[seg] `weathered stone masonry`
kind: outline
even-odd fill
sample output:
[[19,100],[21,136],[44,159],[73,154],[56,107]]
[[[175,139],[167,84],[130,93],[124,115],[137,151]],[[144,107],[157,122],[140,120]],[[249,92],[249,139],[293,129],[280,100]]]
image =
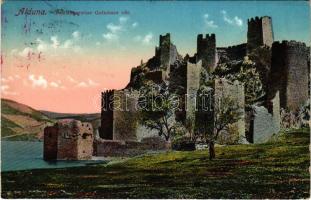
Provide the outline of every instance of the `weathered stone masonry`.
[[248,20],[247,44],[247,48],[248,52],[250,52],[254,49],[260,46],[264,46],[265,45],[271,47],[274,40],[274,37],[272,25],[272,21],[271,17],[265,16],[261,17],[258,17],[252,18]]
[[282,108],[288,108],[291,110],[297,110],[301,106],[307,101],[309,97],[308,93],[309,71],[309,54],[310,50],[304,43],[293,41],[283,41],[282,43],[278,42],[273,43],[272,50],[271,80],[269,84],[271,88],[269,92],[269,96],[273,96],[278,89],[280,92],[280,104]]
[[44,160],[86,160],[91,159],[93,152],[93,129],[91,123],[83,123],[77,120],[68,119],[64,119],[57,122],[54,126],[46,127],[44,130]]
[[200,60],[202,60],[202,67],[206,69],[207,71],[211,72],[215,69],[217,62],[216,40],[216,38],[215,34],[210,34],[212,35],[206,34],[205,38],[203,38],[203,34],[199,34],[197,37],[197,62]]

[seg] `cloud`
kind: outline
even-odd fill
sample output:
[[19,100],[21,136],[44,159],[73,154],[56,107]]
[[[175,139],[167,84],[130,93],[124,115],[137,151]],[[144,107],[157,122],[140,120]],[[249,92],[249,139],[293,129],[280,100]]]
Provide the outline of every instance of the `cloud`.
[[73,83],[77,83],[77,81],[73,78],[71,76],[67,76],[68,80]]
[[20,76],[19,75],[15,75],[13,76],[9,76],[5,78],[3,77],[2,76],[1,80],[3,83],[12,82],[12,81],[20,79]]
[[80,39],[81,35],[79,31],[76,31],[72,33],[72,37],[77,40]]
[[114,23],[110,23],[105,27],[112,33],[116,33],[122,30],[122,25],[121,24],[117,25],[113,24]]
[[123,24],[127,22],[128,21],[128,17],[120,17],[119,20],[120,24]]
[[48,81],[41,75],[37,76],[39,77],[37,79],[36,76],[32,74],[28,76],[28,78],[31,82],[33,87],[40,87],[44,89],[46,89],[48,86]]
[[90,79],[89,79],[86,81],[78,81],[72,77],[71,76],[67,76],[67,78],[71,83],[75,84],[76,87],[83,87],[81,88],[92,87],[99,86],[100,84]]
[[134,22],[133,24],[132,22],[132,27],[135,28],[138,26],[138,22]]
[[48,44],[39,38],[37,38],[36,41],[38,43],[37,50],[40,52],[46,51],[48,48]]
[[227,23],[231,25],[239,26],[239,27],[243,26],[243,22],[242,19],[237,16],[236,16],[232,18],[230,18],[225,10],[222,10],[221,12],[223,15],[223,20]]
[[142,37],[143,36],[138,35],[134,37],[134,41],[139,42],[140,42],[144,45],[150,45],[154,37],[154,36],[151,32],[149,33]]
[[51,83],[50,81],[50,86],[56,88],[60,87],[59,86],[59,84],[53,81]]
[[5,95],[10,95],[15,96],[19,94],[19,93],[11,91],[9,91],[10,87],[7,85],[1,85],[1,93],[3,93]]
[[69,39],[70,40],[66,40],[63,45],[63,48],[67,49],[72,47],[73,45],[73,41]]
[[217,25],[216,25],[214,21],[209,19],[209,15],[208,14],[204,14],[203,17],[205,25],[210,28],[216,28],[219,26]]
[[22,57],[26,58],[27,57],[33,53],[34,53],[34,50],[32,48],[28,47],[24,48],[21,52],[17,53]]
[[119,35],[127,29],[125,28],[127,24],[128,18],[126,17],[120,17],[118,22],[117,24],[113,23],[110,23],[106,25],[106,28],[108,31],[102,34],[103,37],[106,41],[111,42],[117,42],[121,36]]
[[98,86],[100,84],[98,83],[97,83],[90,79],[88,79],[88,84],[91,86]]
[[83,81],[79,83],[78,82],[77,87],[88,87],[88,85],[84,82]]
[[150,43],[153,38],[153,34],[152,33],[148,33],[147,36],[146,34],[142,40],[143,44],[150,44]]
[[104,39],[106,39],[108,41],[118,41],[119,37],[117,34],[110,32],[106,33],[105,33],[102,35]]
[[52,36],[50,39],[52,42],[51,46],[55,49],[59,47],[60,45],[60,43],[57,36]]
[[99,83],[97,83],[90,79],[86,80],[88,81],[82,81],[80,82],[75,86],[80,87],[84,87],[82,88],[90,87],[94,87],[99,85]]

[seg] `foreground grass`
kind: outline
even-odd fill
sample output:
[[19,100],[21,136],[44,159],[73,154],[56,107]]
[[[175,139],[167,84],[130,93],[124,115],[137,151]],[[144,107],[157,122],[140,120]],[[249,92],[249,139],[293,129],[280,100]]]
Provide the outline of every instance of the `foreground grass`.
[[67,198],[306,198],[310,196],[309,171],[309,130],[284,133],[276,141],[258,145],[240,145],[220,147],[216,148],[216,159],[212,161],[208,160],[208,151],[180,152],[171,152],[134,158],[121,163],[112,164],[60,169],[49,169],[2,173],[2,198],[54,198],[58,197]]

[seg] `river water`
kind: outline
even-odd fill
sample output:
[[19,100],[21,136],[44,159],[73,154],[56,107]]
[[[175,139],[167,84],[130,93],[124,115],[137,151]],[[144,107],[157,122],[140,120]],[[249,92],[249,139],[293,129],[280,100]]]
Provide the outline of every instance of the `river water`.
[[39,142],[17,141],[1,141],[1,171],[11,171],[31,169],[54,168],[59,168],[79,166],[84,166],[88,164],[101,163],[107,162],[100,160],[78,161],[43,161],[43,142]]

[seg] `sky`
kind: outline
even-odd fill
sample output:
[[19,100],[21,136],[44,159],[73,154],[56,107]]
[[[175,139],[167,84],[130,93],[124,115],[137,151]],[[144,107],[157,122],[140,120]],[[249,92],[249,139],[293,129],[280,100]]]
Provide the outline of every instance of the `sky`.
[[[217,46],[221,47],[239,44],[247,41],[247,19],[256,16],[272,16],[274,40],[296,40],[310,44],[310,7],[307,1],[194,1],[137,1],[133,2],[125,1],[114,2],[107,1],[6,1],[1,5],[1,96],[30,106],[36,109],[70,113],[85,113],[100,112],[100,93],[108,89],[123,89],[129,81],[131,68],[139,65],[141,60],[146,61],[153,56],[160,34],[170,33],[172,42],[177,46],[178,52],[182,55],[188,54],[193,55],[196,51],[196,40],[197,34],[215,33]],[[26,15],[19,12],[22,8],[36,10],[45,11],[46,15]],[[54,14],[56,9],[70,10],[76,12],[85,12],[78,15],[66,15]],[[109,10],[110,14],[102,14]]]

